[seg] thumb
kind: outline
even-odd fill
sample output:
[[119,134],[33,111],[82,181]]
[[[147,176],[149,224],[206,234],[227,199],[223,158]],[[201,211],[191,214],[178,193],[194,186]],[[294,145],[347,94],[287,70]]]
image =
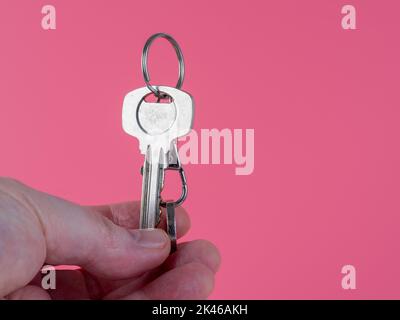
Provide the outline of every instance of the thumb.
[[32,189],[14,180],[0,178],[0,252],[0,296],[7,294],[29,283],[44,263],[54,265],[76,265],[81,266],[97,276],[113,279],[120,279],[135,276],[158,266],[168,257],[170,249],[169,238],[163,230],[129,230],[116,225],[112,221],[89,208],[83,207]]

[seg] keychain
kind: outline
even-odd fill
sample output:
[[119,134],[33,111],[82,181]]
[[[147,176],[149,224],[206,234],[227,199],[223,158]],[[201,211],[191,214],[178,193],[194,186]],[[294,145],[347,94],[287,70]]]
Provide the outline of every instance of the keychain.
[[[144,165],[142,169],[143,178],[140,217],[140,229],[152,229],[157,227],[161,219],[161,206],[166,209],[167,232],[171,240],[171,251],[176,251],[176,229],[175,208],[181,205],[185,200],[188,192],[186,178],[179,156],[177,145],[177,139],[188,134],[192,130],[194,111],[194,103],[191,95],[181,90],[184,81],[185,69],[183,54],[177,42],[169,34],[159,33],[150,37],[144,47],[142,55],[142,70],[146,86],[128,93],[124,99],[122,119],[124,129],[126,133],[137,138],[139,142],[140,151],[145,157]],[[169,41],[175,50],[179,61],[179,79],[175,88],[166,86],[155,86],[151,84],[148,69],[148,55],[151,44],[158,38],[164,38]],[[182,196],[176,201],[163,202],[161,198],[161,194],[164,184],[166,170],[179,171],[182,183]],[[156,103],[146,102],[146,98],[153,94],[158,98]],[[169,102],[160,104],[161,100],[166,100]]]

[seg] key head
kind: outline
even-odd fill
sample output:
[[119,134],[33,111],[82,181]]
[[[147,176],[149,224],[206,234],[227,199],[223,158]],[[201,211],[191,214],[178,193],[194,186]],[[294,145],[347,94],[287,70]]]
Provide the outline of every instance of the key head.
[[164,86],[157,86],[159,91],[168,95],[171,99],[171,103],[147,103],[144,98],[153,93],[146,87],[140,88],[127,94],[124,100],[122,118],[123,128],[126,133],[139,139],[141,153],[146,154],[148,145],[152,145],[154,150],[158,148],[162,149],[164,153],[168,152],[172,141],[189,133],[192,128],[194,112],[194,103],[190,94],[175,88]]

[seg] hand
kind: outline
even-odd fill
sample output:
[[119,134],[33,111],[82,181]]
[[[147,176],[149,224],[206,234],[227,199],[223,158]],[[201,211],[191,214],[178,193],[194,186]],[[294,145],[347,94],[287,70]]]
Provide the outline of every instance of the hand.
[[[220,261],[219,253],[211,243],[202,240],[179,244],[177,252],[169,256],[170,250],[169,238],[163,230],[137,230],[139,218],[139,203],[131,203],[94,207],[83,207],[37,191],[11,179],[0,178],[0,296],[9,299],[205,299],[213,290],[214,276],[218,269]],[[56,290],[44,290],[41,286],[41,269],[44,264],[55,265],[72,265],[82,267],[77,270],[56,270]],[[177,236],[183,236],[190,229],[190,221],[184,209],[176,208]]]

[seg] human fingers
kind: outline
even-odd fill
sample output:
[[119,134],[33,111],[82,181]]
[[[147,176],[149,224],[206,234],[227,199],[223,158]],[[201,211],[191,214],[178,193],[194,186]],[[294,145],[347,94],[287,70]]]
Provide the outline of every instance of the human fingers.
[[[94,206],[90,207],[97,212],[108,218],[116,224],[122,227],[133,229],[139,229],[140,211],[140,202],[135,202],[129,202],[105,205],[98,206]],[[186,210],[182,207],[177,207],[175,211],[178,239],[183,236],[189,231],[191,225],[189,216]],[[166,226],[166,220],[165,209],[162,210],[160,225],[157,227],[165,230]]]
[[164,274],[175,269],[179,270],[186,265],[193,264],[201,264],[215,274],[218,271],[221,259],[218,250],[211,242],[204,240],[196,240],[178,245],[178,250],[167,259],[164,264],[155,270],[144,275],[139,279],[135,279],[125,283],[111,292],[106,297],[106,299],[119,299],[128,296],[139,298],[141,296],[137,294],[132,295],[135,291],[142,287],[147,283],[155,281]]
[[1,178],[0,183],[0,242],[1,246],[0,275],[6,275],[5,279],[0,279],[0,295],[6,295],[27,284],[37,273],[44,262],[53,265],[65,264],[82,266],[91,273],[105,278],[118,279],[131,277],[157,267],[168,257],[170,249],[169,238],[163,230],[131,230],[118,226],[108,219],[92,210],[35,190],[13,180]]

